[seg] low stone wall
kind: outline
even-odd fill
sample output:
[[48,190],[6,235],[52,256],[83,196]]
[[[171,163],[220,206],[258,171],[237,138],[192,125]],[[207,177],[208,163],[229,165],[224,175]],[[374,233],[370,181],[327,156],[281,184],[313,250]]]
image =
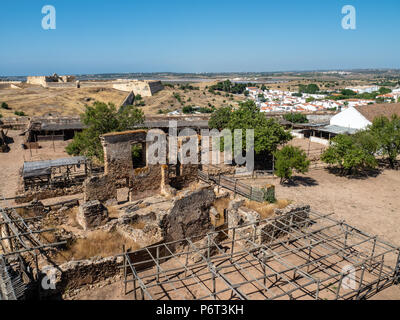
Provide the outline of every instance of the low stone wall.
[[14,201],[18,204],[26,203],[30,202],[34,200],[42,200],[47,199],[64,196],[78,194],[83,192],[83,186],[81,185],[79,186],[74,186],[69,188],[59,189],[46,189],[34,190],[30,190],[22,194],[19,194],[17,199]]
[[[264,220],[261,219],[260,214],[255,211],[242,206],[243,202],[242,200],[235,200],[230,202],[228,209],[228,224],[229,228],[244,226],[244,227],[235,229],[235,239],[243,239],[239,241],[244,247],[251,247],[252,243],[251,242],[258,244],[267,244],[288,234],[284,231],[289,231],[290,227],[299,228],[303,227],[310,212],[310,206],[300,204],[298,205],[294,204],[290,205],[284,209],[275,209],[275,218]],[[233,230],[229,230],[229,236],[233,238]]]
[[45,272],[43,273],[50,278],[54,277],[55,283],[55,290],[44,290],[43,293],[46,296],[52,296],[65,293],[66,291],[79,289],[87,285],[92,285],[108,279],[122,274],[122,269],[119,268],[123,263],[123,257],[110,257],[108,258],[96,258],[88,260],[78,261],[72,261],[61,265],[56,268],[51,266],[42,268]]
[[277,214],[278,218],[267,222],[260,225],[259,239],[259,243],[269,243],[286,235],[291,228],[295,228],[295,229],[303,227],[307,223],[306,219],[308,219],[310,211],[310,206],[306,205],[290,205],[286,208],[281,210],[275,210],[276,216]]
[[105,202],[109,200],[117,200],[117,190],[116,185],[114,181],[108,177],[103,175],[104,176],[93,176],[86,179],[83,185],[84,199],[85,202],[94,200],[98,200],[101,202]]
[[[166,175],[161,172],[166,171],[165,167],[158,165],[151,165],[144,168],[133,169],[133,176],[130,182],[129,188],[131,193],[135,195],[142,192],[149,191],[156,191],[161,190],[161,181],[165,180]],[[168,181],[163,182],[168,184]]]

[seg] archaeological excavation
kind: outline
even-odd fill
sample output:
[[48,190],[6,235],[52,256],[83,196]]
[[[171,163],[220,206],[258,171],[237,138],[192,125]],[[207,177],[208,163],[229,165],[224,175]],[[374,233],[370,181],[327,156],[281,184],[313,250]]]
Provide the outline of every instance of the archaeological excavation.
[[[100,138],[104,156],[104,167],[85,157],[67,157],[50,160],[24,161],[19,171],[19,187],[17,196],[0,198],[0,298],[4,300],[21,299],[89,299],[101,292],[111,299],[154,300],[193,300],[330,299],[367,299],[400,282],[400,248],[335,218],[331,214],[319,212],[304,203],[282,199],[271,184],[256,187],[235,176],[235,166],[220,165],[150,164],[148,151],[154,142],[149,140],[146,129],[103,134]],[[34,139],[40,149],[58,150],[53,135],[40,134],[31,123],[19,138],[25,144]],[[187,137],[182,137],[178,145],[178,153],[182,151]],[[156,131],[161,138],[169,137],[165,129]],[[24,150],[34,155],[37,151],[31,147]],[[8,140],[2,132],[1,141]]]

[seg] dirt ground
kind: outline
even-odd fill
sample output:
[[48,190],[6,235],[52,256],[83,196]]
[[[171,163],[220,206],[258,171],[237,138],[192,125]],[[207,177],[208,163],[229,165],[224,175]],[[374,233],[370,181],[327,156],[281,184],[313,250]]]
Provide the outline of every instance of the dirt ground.
[[19,135],[21,131],[13,130],[9,130],[5,133],[15,141],[9,145],[10,149],[9,153],[0,153],[0,194],[7,198],[15,196],[19,185],[19,173],[23,166],[24,161],[33,161],[48,160],[69,157],[69,155],[65,152],[65,148],[68,143],[67,141],[54,141],[54,148],[52,142],[41,142],[39,146],[43,147],[39,149],[26,150],[22,149],[23,137]]
[[1,114],[5,117],[13,117],[15,111],[21,111],[30,116],[41,116],[49,113],[70,116],[76,116],[83,112],[86,104],[92,104],[94,101],[111,102],[117,105],[121,104],[128,93],[110,88],[101,87],[99,88],[46,88],[38,86],[27,86],[20,89],[0,89],[0,102],[6,102],[12,110],[7,110],[1,109]]

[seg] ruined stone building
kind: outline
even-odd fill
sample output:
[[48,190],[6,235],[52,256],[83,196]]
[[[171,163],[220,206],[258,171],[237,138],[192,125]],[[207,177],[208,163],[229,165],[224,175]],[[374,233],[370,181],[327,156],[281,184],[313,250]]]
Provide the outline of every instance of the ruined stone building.
[[56,74],[54,74],[50,76],[28,76],[27,79],[27,83],[30,84],[36,85],[47,86],[48,83],[68,83],[75,82],[77,77],[68,75],[60,76],[55,73]]
[[161,82],[162,81],[146,81],[132,80],[129,80],[125,81],[119,81],[113,85],[113,88],[119,90],[129,92],[133,91],[132,92],[136,95],[140,95],[144,97],[147,97],[152,96],[156,93],[160,91],[164,88]]

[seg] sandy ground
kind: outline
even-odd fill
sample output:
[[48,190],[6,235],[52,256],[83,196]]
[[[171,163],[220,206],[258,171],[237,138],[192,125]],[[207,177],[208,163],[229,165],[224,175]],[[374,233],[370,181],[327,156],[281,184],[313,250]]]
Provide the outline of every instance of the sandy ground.
[[280,186],[278,178],[268,178],[253,180],[245,180],[246,183],[250,183],[254,186],[260,186],[273,183],[276,187],[276,194],[278,199],[288,199],[297,202],[311,205],[312,209],[324,213],[335,213],[334,218],[341,220],[345,220],[349,223],[368,233],[379,236],[395,245],[400,246],[400,232],[396,226],[400,224],[400,199],[399,195],[400,185],[400,171],[386,170],[376,177],[369,177],[365,179],[351,179],[334,175],[323,169],[311,170],[308,174],[299,176],[295,180],[295,186]]
[[110,88],[46,88],[38,86],[27,86],[22,89],[0,89],[0,102],[6,102],[12,110],[7,110],[1,109],[1,113],[6,117],[15,116],[14,111],[22,111],[29,116],[40,116],[49,113],[72,116],[76,116],[83,112],[85,104],[92,104],[94,101],[111,102],[117,105],[121,104],[128,93]]
[[7,197],[13,197],[16,193],[20,182],[19,177],[19,173],[23,166],[24,161],[37,161],[69,157],[65,150],[65,148],[68,143],[67,141],[54,141],[54,148],[52,142],[41,142],[40,144],[42,148],[40,149],[24,150],[22,147],[23,137],[19,135],[20,131],[13,130],[9,130],[6,135],[10,137],[15,141],[9,145],[10,149],[9,153],[0,153],[0,195]]

